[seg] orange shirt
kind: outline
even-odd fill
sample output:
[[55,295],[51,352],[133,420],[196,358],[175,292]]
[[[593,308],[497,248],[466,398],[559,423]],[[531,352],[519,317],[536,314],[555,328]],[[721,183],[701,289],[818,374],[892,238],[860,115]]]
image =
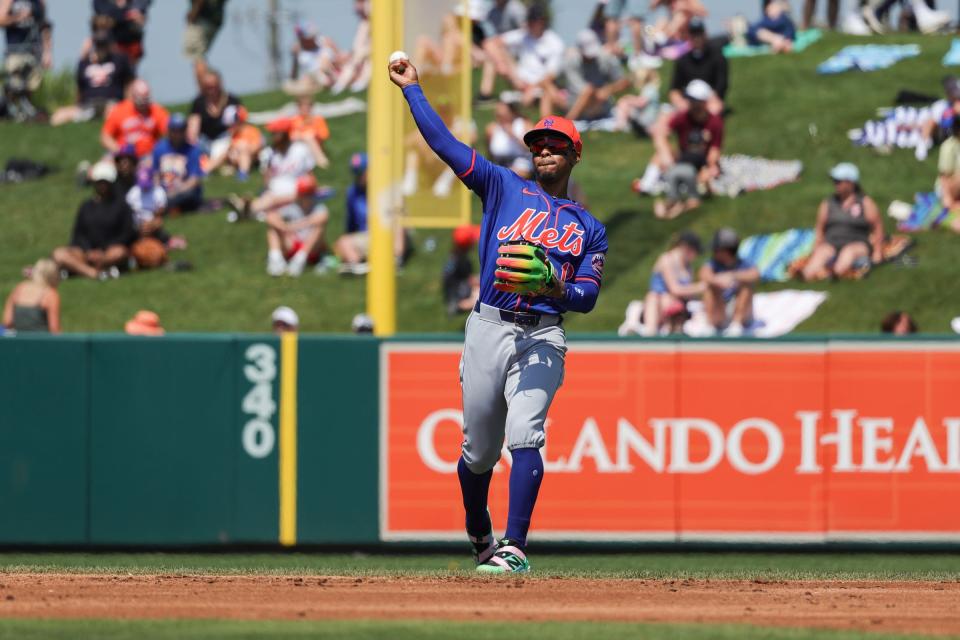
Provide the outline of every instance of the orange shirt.
[[149,113],[145,116],[138,111],[131,100],[125,100],[118,103],[111,109],[104,122],[102,131],[117,142],[122,147],[126,145],[133,145],[139,158],[149,154],[157,141],[166,135],[169,114],[165,108],[154,103],[150,105]]
[[330,135],[326,120],[321,116],[313,116],[308,118],[298,115],[292,118],[293,124],[293,138],[300,138],[311,134],[321,143],[326,141]]
[[255,151],[259,149],[263,146],[263,136],[257,127],[249,124],[241,124],[231,136],[231,146],[238,143],[245,143],[249,146],[251,150]]

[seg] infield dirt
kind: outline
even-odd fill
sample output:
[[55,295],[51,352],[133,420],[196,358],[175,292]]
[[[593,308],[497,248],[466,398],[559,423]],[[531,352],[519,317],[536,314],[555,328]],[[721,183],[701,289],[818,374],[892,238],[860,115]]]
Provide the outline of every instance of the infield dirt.
[[830,628],[960,635],[960,583],[928,581],[811,581],[643,580],[513,577],[494,579],[461,577],[216,576],[210,575],[94,575],[44,574],[0,574],[0,617],[41,618],[128,618],[319,619],[588,620],[602,621],[747,623],[768,626]]

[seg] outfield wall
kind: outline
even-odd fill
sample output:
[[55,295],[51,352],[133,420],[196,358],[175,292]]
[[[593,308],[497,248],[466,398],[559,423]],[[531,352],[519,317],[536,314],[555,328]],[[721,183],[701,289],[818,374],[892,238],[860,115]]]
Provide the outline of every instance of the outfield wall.
[[[157,339],[97,335],[0,339],[0,544],[94,545],[373,544],[383,541],[462,540],[462,515],[455,471],[462,418],[457,377],[459,342],[351,337],[175,335]],[[960,344],[952,340],[625,341],[588,339],[571,341],[565,382],[549,415],[545,481],[534,519],[535,539],[591,541],[824,543],[834,541],[960,542]],[[506,455],[491,487],[491,511],[498,522],[506,516]]]

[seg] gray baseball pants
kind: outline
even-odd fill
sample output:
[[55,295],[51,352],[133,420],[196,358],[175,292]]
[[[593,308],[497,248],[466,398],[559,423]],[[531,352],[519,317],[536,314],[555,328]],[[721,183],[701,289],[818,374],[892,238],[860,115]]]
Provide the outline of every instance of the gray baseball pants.
[[559,316],[543,315],[539,324],[527,327],[503,321],[497,308],[481,304],[479,311],[472,312],[467,320],[464,350],[460,363],[460,376],[464,414],[462,455],[467,466],[473,473],[480,474],[491,470],[501,457],[501,450],[505,440],[509,451],[520,448],[541,448],[544,443],[544,425],[548,409],[563,379],[566,348],[565,335]]

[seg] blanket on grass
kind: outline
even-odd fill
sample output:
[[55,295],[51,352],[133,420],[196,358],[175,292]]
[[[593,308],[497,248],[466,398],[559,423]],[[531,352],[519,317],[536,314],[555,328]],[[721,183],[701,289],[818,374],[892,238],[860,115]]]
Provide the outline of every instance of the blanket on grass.
[[[791,229],[781,232],[751,236],[743,240],[738,251],[739,256],[755,265],[759,271],[762,281],[773,282],[785,282],[796,276],[801,271],[814,247],[815,233],[813,229]],[[892,234],[884,240],[882,251],[884,263],[899,259],[914,243],[913,239],[903,234]],[[871,264],[865,264],[850,275],[854,279],[860,279],[866,276],[871,268]]]
[[[731,43],[723,47],[723,52],[726,58],[745,57],[750,57],[773,54],[770,45],[738,45]],[[822,38],[823,32],[819,29],[808,29],[797,32],[794,42],[793,52],[800,52]]]
[[915,194],[915,200],[908,217],[898,223],[898,231],[912,232],[935,229],[943,225],[950,226],[957,214],[943,205],[936,193],[929,192]]
[[852,45],[845,47],[817,67],[817,72],[821,74],[835,74],[851,70],[870,71],[888,68],[903,59],[919,55],[921,49],[917,44],[901,45]]
[[[812,316],[817,309],[827,298],[828,294],[822,291],[792,290],[756,293],[753,299],[753,309],[754,321],[749,327],[745,327],[744,335],[762,338],[771,338],[788,334],[802,322]],[[708,321],[700,303],[692,304],[690,306],[691,317],[684,325],[684,334],[696,337],[709,336],[715,333]]]
[[798,180],[802,171],[803,165],[799,160],[780,161],[738,154],[729,156],[722,156],[719,161],[721,172],[720,176],[711,183],[711,190],[715,193],[735,197],[741,193],[760,190],[768,190],[780,185]]

